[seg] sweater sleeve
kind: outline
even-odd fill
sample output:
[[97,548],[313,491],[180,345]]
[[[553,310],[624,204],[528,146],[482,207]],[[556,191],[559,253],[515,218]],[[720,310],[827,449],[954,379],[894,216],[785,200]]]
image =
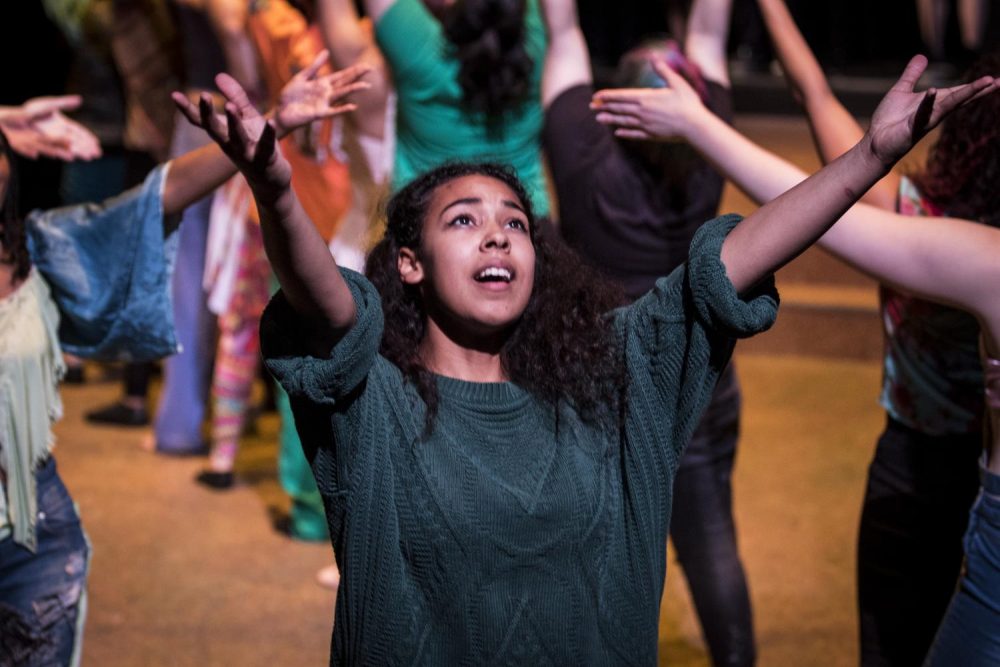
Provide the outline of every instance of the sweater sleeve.
[[636,424],[649,420],[657,424],[655,433],[644,427],[638,427],[633,442],[637,456],[655,458],[654,467],[672,476],[682,452],[710,399],[713,388],[729,360],[737,338],[752,336],[769,328],[777,316],[778,298],[772,277],[765,280],[749,294],[739,295],[728,278],[720,256],[722,244],[727,234],[740,220],[739,216],[731,215],[718,218],[704,225],[693,239],[687,263],[656,283],[653,289],[631,305],[618,311],[616,322],[630,379],[629,394],[629,411]]
[[383,318],[379,294],[372,284],[360,274],[342,267],[340,271],[346,281],[356,305],[357,318],[354,325],[332,349],[327,358],[317,358],[309,353],[307,340],[303,332],[308,331],[308,326],[289,304],[282,291],[276,293],[264,311],[261,321],[261,347],[266,367],[292,399],[300,398],[317,405],[332,407],[359,386],[366,378],[375,361],[382,336]]
[[266,307],[261,322],[261,345],[265,366],[288,394],[298,434],[322,495],[329,501],[328,511],[333,527],[346,509],[352,483],[388,474],[385,451],[400,438],[391,435],[395,416],[402,412],[403,379],[397,368],[378,354],[384,323],[378,291],[362,275],[340,267],[356,304],[357,318],[355,324],[334,346],[326,358],[312,356],[305,333],[307,326],[289,304],[280,290]]

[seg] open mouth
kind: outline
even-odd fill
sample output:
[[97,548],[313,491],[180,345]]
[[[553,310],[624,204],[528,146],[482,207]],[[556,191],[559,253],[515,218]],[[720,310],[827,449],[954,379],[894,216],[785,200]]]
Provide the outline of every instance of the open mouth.
[[484,269],[474,276],[475,281],[482,283],[511,283],[514,273],[509,269],[505,267],[496,266],[492,266]]

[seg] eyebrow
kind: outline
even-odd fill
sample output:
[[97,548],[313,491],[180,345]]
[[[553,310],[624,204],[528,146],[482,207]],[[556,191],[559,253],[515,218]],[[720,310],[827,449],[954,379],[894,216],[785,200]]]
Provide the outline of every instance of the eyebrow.
[[[461,198],[453,201],[442,209],[439,215],[442,215],[451,208],[455,206],[467,204],[482,204],[482,199],[478,197],[469,197],[467,198]],[[513,208],[526,215],[524,208],[516,201],[505,199],[501,201],[506,207]]]

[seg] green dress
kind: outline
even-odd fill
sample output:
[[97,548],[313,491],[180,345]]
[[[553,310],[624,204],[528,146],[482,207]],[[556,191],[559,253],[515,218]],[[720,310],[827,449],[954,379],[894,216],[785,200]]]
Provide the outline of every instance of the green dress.
[[534,63],[530,94],[518,107],[505,113],[499,128],[491,128],[483,114],[468,112],[463,105],[463,93],[458,81],[459,63],[450,53],[450,45],[438,20],[434,18],[420,0],[397,0],[378,21],[375,32],[376,39],[392,70],[397,93],[396,148],[392,190],[397,190],[420,174],[449,160],[488,160],[511,165],[527,188],[537,214],[548,215],[550,206],[541,161],[540,136],[544,119],[540,99],[542,73],[547,43],[545,29],[537,0],[527,0],[524,35],[526,48]]
[[657,656],[658,616],[664,578],[673,481],[680,456],[739,337],[765,330],[776,317],[777,297],[770,279],[744,300],[737,295],[719,258],[722,241],[739,219],[731,215],[706,224],[694,239],[689,260],[633,304],[610,314],[630,380],[622,411],[596,423],[584,422],[567,403],[551,408],[514,383],[474,383],[438,376],[439,410],[430,434],[424,431],[425,405],[397,368],[378,353],[383,323],[378,292],[361,275],[343,270],[357,305],[357,323],[324,359],[309,356],[294,313],[279,291],[263,316],[262,341],[266,365],[288,392],[305,449],[324,500],[342,578],[337,599],[331,665],[410,665],[655,665]]

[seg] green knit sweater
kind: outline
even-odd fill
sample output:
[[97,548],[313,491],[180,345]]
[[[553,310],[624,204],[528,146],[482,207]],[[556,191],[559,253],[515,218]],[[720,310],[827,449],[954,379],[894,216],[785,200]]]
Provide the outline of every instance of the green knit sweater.
[[358,322],[324,359],[308,356],[293,312],[279,292],[267,309],[261,326],[266,364],[290,395],[298,428],[323,497],[342,578],[337,598],[331,665],[654,665],[674,475],[680,455],[732,350],[735,338],[765,330],[776,317],[777,297],[771,280],[747,300],[739,299],[718,258],[723,237],[739,218],[726,217],[707,224],[693,240],[689,263],[658,282],[649,294],[612,314],[630,380],[623,423],[586,424],[565,404],[556,412],[513,383],[473,383],[438,376],[439,410],[432,433],[424,435],[424,404],[396,367],[378,354],[383,322],[378,293],[361,275],[343,270],[357,304]]

